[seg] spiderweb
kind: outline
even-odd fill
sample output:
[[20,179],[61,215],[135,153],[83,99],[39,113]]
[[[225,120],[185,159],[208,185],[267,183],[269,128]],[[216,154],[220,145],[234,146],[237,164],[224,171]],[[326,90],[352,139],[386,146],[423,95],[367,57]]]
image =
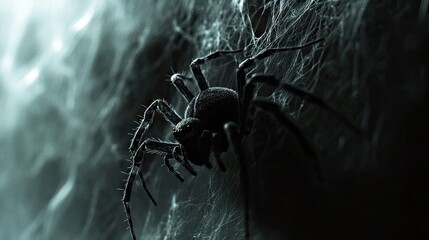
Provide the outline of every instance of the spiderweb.
[[[357,173],[356,169],[372,168],[370,148],[377,146],[382,130],[383,118],[371,125],[368,115],[372,110],[364,81],[373,67],[361,61],[369,56],[362,49],[367,39],[363,29],[368,1],[323,1],[311,0],[293,1],[269,0],[199,1],[129,1],[99,0],[83,1],[47,0],[40,4],[25,0],[1,1],[0,42],[0,109],[2,121],[0,127],[0,239],[130,239],[121,202],[124,175],[119,172],[127,170],[129,135],[147,106],[156,98],[165,98],[182,114],[186,104],[168,81],[174,71],[190,75],[188,64],[194,59],[220,49],[244,49],[243,53],[213,61],[203,66],[203,71],[211,86],[235,87],[235,68],[240,61],[268,48],[294,46],[322,38],[324,42],[304,50],[278,54],[259,62],[250,74],[260,72],[272,74],[278,79],[320,96],[362,128],[375,128],[371,144],[364,144],[335,118],[287,93],[269,88],[261,88],[259,94],[277,103],[296,120],[321,155],[322,168],[330,183]],[[146,156],[143,171],[148,184],[160,206],[154,207],[138,185],[134,186],[131,209],[138,239],[241,239],[244,233],[243,197],[238,164],[231,151],[222,157],[228,169],[227,173],[200,168],[196,177],[191,177],[181,166],[175,165],[185,175],[185,183],[181,183],[168,172],[160,156]],[[283,129],[268,115],[260,113],[255,122],[255,130],[244,142],[251,175],[251,234],[254,239],[282,239],[295,236],[308,237],[312,235],[297,226],[316,226],[321,217],[316,217],[319,205],[302,203],[302,195],[311,199],[319,189],[312,169],[306,162],[306,155],[288,131]],[[147,136],[172,141],[170,126],[160,117],[156,117]],[[374,9],[391,8],[390,16],[399,16],[400,5],[372,4]],[[372,20],[376,14],[370,11],[365,18]],[[427,1],[422,1],[422,6],[427,8]],[[419,16],[426,16],[423,8]],[[314,217],[307,221],[303,217]]]

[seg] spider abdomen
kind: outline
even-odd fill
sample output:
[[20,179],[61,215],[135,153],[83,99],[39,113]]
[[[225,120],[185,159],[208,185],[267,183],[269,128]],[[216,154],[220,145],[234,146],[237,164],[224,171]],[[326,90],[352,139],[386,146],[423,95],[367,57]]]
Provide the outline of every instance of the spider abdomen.
[[238,122],[239,115],[238,114],[238,94],[234,90],[226,88],[220,87],[212,87],[200,92],[197,96],[195,96],[189,104],[186,110],[185,114],[185,118],[191,117],[200,119],[206,129],[215,132],[223,132],[223,125],[228,122]]

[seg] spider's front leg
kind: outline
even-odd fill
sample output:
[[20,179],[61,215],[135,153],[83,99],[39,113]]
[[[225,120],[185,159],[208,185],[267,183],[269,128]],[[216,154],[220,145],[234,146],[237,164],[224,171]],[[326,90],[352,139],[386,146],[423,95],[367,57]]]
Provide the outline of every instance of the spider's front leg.
[[175,159],[175,157],[172,153],[168,153],[164,158],[164,163],[167,167],[170,172],[173,173],[174,176],[180,180],[178,181],[184,182],[184,179],[179,172],[176,171],[170,163],[171,160]]
[[134,240],[136,239],[133,223],[131,217],[131,212],[129,204],[131,197],[132,190],[133,184],[135,180],[136,175],[138,175],[142,184],[143,189],[144,189],[153,203],[157,205],[156,201],[154,199],[147,188],[144,180],[143,175],[140,170],[141,166],[142,159],[145,152],[150,151],[165,153],[172,153],[175,147],[180,146],[177,144],[149,139],[144,141],[139,147],[134,154],[132,159],[133,163],[126,182],[123,196],[122,200],[125,210],[132,238]]
[[176,160],[177,161],[183,166],[194,176],[198,175],[197,174],[196,172],[189,163],[185,155],[185,152],[182,146],[180,147],[176,147],[173,151],[173,156]]
[[172,125],[177,125],[182,119],[170,105],[166,101],[161,99],[157,99],[149,105],[145,112],[140,124],[133,137],[129,148],[132,154],[136,152],[138,148],[141,144],[142,138],[144,134],[153,120],[154,115],[156,111],[160,112]]
[[186,85],[184,81],[193,81],[193,79],[185,76],[181,74],[173,74],[170,79],[173,84],[176,88],[189,103],[194,97],[193,93],[192,93]]

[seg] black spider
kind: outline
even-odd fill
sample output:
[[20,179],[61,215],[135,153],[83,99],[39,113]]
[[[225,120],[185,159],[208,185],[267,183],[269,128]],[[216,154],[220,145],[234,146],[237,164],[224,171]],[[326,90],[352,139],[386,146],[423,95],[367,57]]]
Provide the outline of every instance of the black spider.
[[[199,66],[207,61],[212,60],[224,55],[239,53],[243,50],[217,51],[202,58],[195,59],[190,66],[200,91],[195,97],[183,81],[193,81],[193,79],[179,74],[174,74],[171,78],[172,83],[189,103],[183,119],[179,116],[173,108],[164,100],[157,99],[149,105],[138,128],[135,133],[130,146],[130,150],[132,154],[132,165],[126,182],[122,201],[125,208],[132,238],[136,239],[129,206],[132,188],[136,175],[140,178],[143,187],[154,204],[158,205],[147,188],[140,170],[142,159],[145,152],[152,152],[165,153],[164,163],[167,167],[181,182],[185,179],[171,166],[170,161],[174,159],[181,164],[193,175],[197,175],[190,163],[200,166],[213,167],[209,161],[209,156],[212,151],[221,171],[227,170],[221,160],[221,153],[226,152],[231,144],[240,162],[246,211],[245,216],[246,229],[245,234],[247,240],[249,236],[248,221],[249,221],[247,172],[241,147],[242,137],[250,132],[252,125],[251,117],[254,107],[272,114],[281,124],[292,132],[307,153],[315,160],[313,164],[320,180],[321,175],[316,158],[316,154],[297,126],[281,109],[278,105],[272,102],[258,98],[254,99],[255,83],[262,83],[282,88],[288,92],[303,98],[307,101],[316,105],[332,114],[341,120],[354,130],[359,131],[353,124],[335,111],[321,99],[307,92],[298,89],[288,84],[279,82],[272,75],[255,74],[246,82],[246,70],[254,66],[256,61],[268,57],[274,53],[301,49],[323,41],[323,38],[297,47],[267,49],[253,57],[244,60],[237,69],[237,90],[220,87],[210,87]],[[173,136],[178,142],[174,143],[150,139],[144,139],[144,134],[151,123],[156,110],[162,114],[173,126]]]

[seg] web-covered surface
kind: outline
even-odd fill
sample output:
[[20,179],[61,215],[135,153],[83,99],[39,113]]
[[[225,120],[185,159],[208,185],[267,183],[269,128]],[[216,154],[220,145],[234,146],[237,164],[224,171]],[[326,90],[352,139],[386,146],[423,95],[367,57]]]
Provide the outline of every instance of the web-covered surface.
[[[319,38],[325,38],[323,43],[301,51],[278,54],[258,63],[251,73],[263,72],[320,96],[367,133],[364,139],[357,137],[339,121],[320,110],[287,93],[264,87],[259,93],[278,103],[297,121],[320,154],[320,162],[325,181],[324,186],[314,180],[314,172],[306,163],[307,157],[292,135],[267,114],[259,114],[252,134],[243,142],[251,174],[251,238],[256,239],[312,239],[316,236],[345,239],[373,236],[390,236],[388,229],[400,226],[399,232],[414,231],[415,224],[403,224],[402,219],[410,216],[402,205],[412,205],[411,212],[419,210],[424,198],[405,197],[410,183],[417,189],[421,180],[413,165],[387,160],[392,157],[391,148],[405,148],[395,141],[410,123],[404,115],[416,112],[427,93],[423,79],[427,76],[426,59],[418,50],[427,44],[427,18],[428,0],[415,5],[400,1],[395,4],[372,1],[183,1],[44,1],[40,4],[25,0],[0,2],[1,19],[0,60],[0,239],[130,239],[121,202],[124,175],[119,172],[127,170],[129,135],[147,105],[156,98],[165,98],[182,114],[186,105],[169,81],[169,76],[175,71],[190,75],[188,64],[194,59],[219,49],[244,49],[244,53],[207,63],[203,68],[210,85],[235,88],[235,68],[240,60],[272,47],[296,46]],[[187,180],[182,184],[167,171],[160,156],[148,156],[143,165],[144,176],[160,206],[154,207],[137,183],[134,188],[131,207],[137,237],[141,239],[241,239],[244,232],[243,198],[238,164],[230,151],[224,157],[228,172],[199,168],[197,177],[190,176],[183,168],[179,168]],[[160,117],[155,119],[148,136],[172,141],[170,126]],[[403,169],[393,164],[407,168],[407,178],[400,178]],[[398,60],[405,56],[410,59],[404,63]]]

